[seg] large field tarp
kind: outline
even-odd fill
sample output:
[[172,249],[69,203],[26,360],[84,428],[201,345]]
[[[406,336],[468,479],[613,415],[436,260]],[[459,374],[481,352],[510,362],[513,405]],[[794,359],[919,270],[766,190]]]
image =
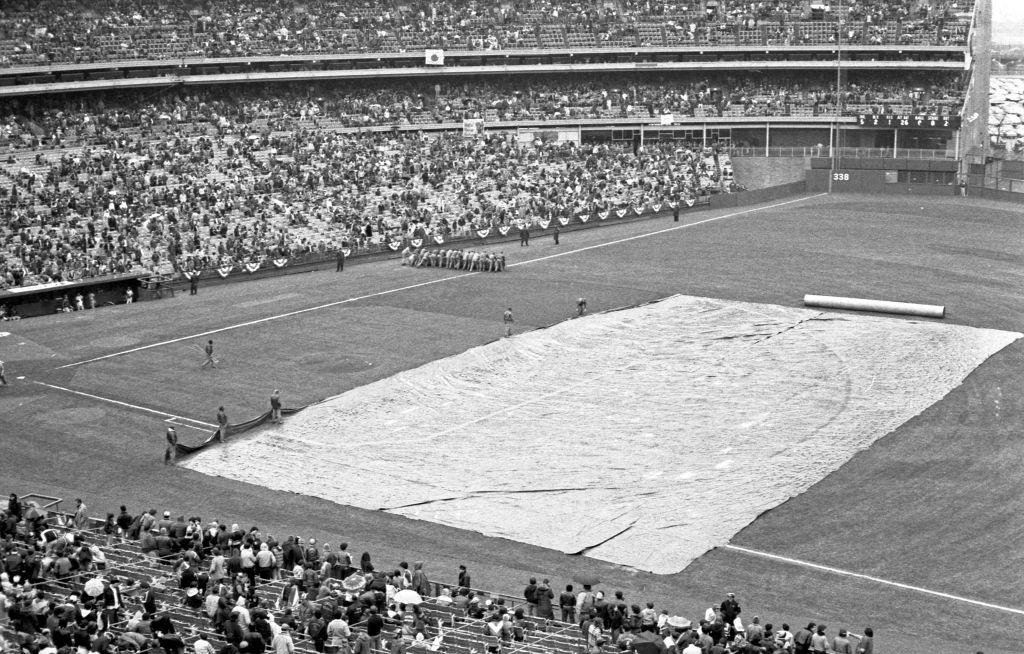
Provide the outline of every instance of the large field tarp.
[[709,549],[724,544],[761,513],[808,489],[851,457],[943,397],[983,361],[1021,335],[946,324],[679,296],[644,306],[576,319],[490,344],[383,379],[308,408],[285,421],[188,457],[182,464],[202,472],[371,509],[378,509],[662,573],[677,572]]

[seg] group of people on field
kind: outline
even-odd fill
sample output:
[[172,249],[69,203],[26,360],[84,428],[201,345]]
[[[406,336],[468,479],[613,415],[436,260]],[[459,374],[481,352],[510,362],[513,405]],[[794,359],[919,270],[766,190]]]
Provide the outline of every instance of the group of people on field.
[[506,260],[504,253],[481,252],[469,250],[451,249],[420,249],[414,251],[407,246],[402,253],[402,265],[408,265],[412,267],[436,267],[459,270],[474,271],[500,272],[505,270]]

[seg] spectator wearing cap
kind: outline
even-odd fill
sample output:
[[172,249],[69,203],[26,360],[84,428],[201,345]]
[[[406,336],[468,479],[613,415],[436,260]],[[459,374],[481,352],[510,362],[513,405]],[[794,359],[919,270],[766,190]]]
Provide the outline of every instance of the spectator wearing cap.
[[723,620],[727,627],[730,631],[730,635],[734,635],[735,629],[735,621],[742,611],[734,593],[728,592],[726,598],[721,604],[720,608]]
[[759,616],[754,616],[750,624],[746,625],[746,637],[749,642],[754,642],[756,637],[758,643],[764,637],[765,629],[760,623],[760,619]]
[[460,564],[459,568],[457,586],[458,589],[465,588],[472,588],[471,576],[464,564]]
[[281,624],[280,631],[273,639],[271,644],[271,648],[275,654],[294,654],[295,648],[291,635],[291,627],[287,624]]

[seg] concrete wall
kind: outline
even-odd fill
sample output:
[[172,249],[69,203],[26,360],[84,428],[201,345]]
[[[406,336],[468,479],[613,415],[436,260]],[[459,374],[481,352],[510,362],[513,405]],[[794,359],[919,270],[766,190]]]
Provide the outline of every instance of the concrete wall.
[[772,187],[804,180],[807,168],[809,168],[809,158],[801,157],[788,158],[766,157],[740,157],[732,159],[735,178],[738,183],[750,190]]

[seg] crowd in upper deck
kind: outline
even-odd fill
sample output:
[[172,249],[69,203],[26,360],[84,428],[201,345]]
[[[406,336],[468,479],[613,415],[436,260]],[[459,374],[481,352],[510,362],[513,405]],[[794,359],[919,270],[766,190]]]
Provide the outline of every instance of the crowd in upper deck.
[[[414,51],[432,47],[459,50],[757,44],[793,45],[831,43],[841,37],[845,42],[869,44],[965,44],[973,0],[849,0],[842,7],[818,5],[807,0],[744,0],[655,2],[648,0],[589,1],[585,0],[511,0],[491,3],[474,0],[397,0],[381,3],[368,0],[214,0],[187,2],[155,2],[151,0],[9,0],[0,5],[0,65],[34,65],[54,63],[292,54]],[[845,21],[842,35],[837,32],[840,17]]]

